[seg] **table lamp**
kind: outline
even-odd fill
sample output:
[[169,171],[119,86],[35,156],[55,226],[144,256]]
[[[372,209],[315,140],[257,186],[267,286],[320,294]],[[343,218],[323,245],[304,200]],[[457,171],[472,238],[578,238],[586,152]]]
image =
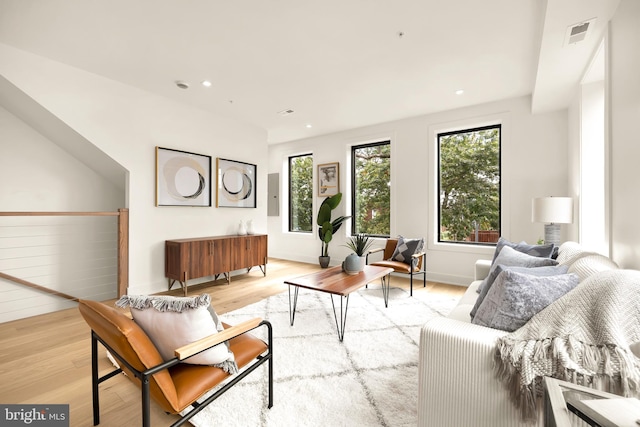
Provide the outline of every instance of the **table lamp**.
[[534,198],[532,202],[532,222],[545,223],[545,234],[544,239],[545,243],[553,243],[557,245],[560,243],[560,224],[565,223],[572,223],[573,219],[573,199],[570,197],[541,197],[539,198]]

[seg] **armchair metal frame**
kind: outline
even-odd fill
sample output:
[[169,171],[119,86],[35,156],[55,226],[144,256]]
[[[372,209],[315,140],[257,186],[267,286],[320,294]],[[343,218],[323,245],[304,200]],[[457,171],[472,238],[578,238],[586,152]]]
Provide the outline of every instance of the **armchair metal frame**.
[[[366,255],[366,264],[393,268],[395,272],[410,275],[410,297],[413,293],[413,277],[416,275],[422,275],[423,279],[423,287],[426,287],[426,271],[425,267],[426,257],[426,253],[423,251],[413,254],[412,256],[410,265],[402,262],[390,260],[397,244],[397,239],[388,239],[384,248],[378,248],[370,250]],[[383,260],[370,263],[369,258],[370,255],[384,250]]]
[[[263,364],[268,362],[268,408],[273,407],[273,372],[272,349],[273,339],[272,326],[269,321],[256,318],[228,328],[216,334],[175,350],[176,357],[164,362],[148,368],[144,370],[136,369],[124,356],[119,353],[92,329],[91,334],[91,356],[93,411],[93,420],[94,426],[100,424],[99,384],[121,373],[125,366],[127,374],[131,374],[140,381],[142,406],[142,427],[151,427],[151,394],[150,386],[153,375],[176,366],[184,362],[184,360],[210,348],[262,326],[267,328],[268,335],[267,350],[240,368],[238,373],[233,375],[226,375],[223,380],[214,385],[211,389],[223,384],[218,390],[202,402],[194,401],[190,403],[192,410],[170,426],[182,425]],[[98,342],[104,346],[121,366],[100,377],[98,367]],[[202,365],[188,365],[195,367],[202,367]],[[214,370],[219,368],[209,367]]]

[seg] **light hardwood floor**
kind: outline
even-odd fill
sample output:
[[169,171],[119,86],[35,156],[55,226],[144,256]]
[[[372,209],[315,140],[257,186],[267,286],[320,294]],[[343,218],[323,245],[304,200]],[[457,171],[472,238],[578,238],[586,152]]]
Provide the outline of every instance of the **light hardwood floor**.
[[[92,426],[92,405],[90,375],[90,330],[76,309],[70,309],[57,312],[0,324],[0,404],[70,404],[70,426]],[[233,276],[229,286],[224,279],[205,284],[189,286],[189,295],[209,293],[216,311],[221,314],[234,310],[287,290],[284,280],[321,269],[318,265],[269,259],[266,278],[259,269],[254,267],[249,274]],[[140,424],[141,417],[140,394],[139,389],[123,376],[116,376],[100,385],[101,426],[135,426]],[[414,283],[414,293],[440,293],[460,298],[467,288],[428,282],[426,288],[421,287],[421,279]],[[152,403],[152,425],[168,425],[176,420],[176,416],[166,414]],[[393,276],[391,286],[409,289],[409,279],[401,276]],[[99,346],[102,353],[100,360],[101,375],[107,373],[112,367],[106,358],[103,347]],[[182,291],[175,287],[167,294],[182,295]]]

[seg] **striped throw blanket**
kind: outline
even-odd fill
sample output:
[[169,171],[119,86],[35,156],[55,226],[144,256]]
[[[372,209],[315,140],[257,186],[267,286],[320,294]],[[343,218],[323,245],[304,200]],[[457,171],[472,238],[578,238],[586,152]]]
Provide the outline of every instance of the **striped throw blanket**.
[[499,339],[497,344],[494,361],[497,377],[508,385],[515,404],[522,410],[523,418],[531,420],[536,417],[538,401],[542,393],[542,378],[548,376],[626,396],[638,396],[640,385],[640,360],[631,351],[630,346],[640,341],[640,270],[611,270],[597,273],[586,279],[581,284],[534,316],[521,328]]

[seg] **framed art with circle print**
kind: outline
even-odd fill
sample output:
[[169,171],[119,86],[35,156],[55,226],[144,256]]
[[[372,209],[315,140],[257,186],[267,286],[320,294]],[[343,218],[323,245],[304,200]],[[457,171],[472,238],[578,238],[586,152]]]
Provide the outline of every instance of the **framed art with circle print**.
[[216,207],[231,207],[252,208],[256,208],[256,165],[248,163],[219,158],[216,161],[217,175],[216,198]]
[[160,147],[156,147],[156,206],[211,206],[211,156],[203,155]]

